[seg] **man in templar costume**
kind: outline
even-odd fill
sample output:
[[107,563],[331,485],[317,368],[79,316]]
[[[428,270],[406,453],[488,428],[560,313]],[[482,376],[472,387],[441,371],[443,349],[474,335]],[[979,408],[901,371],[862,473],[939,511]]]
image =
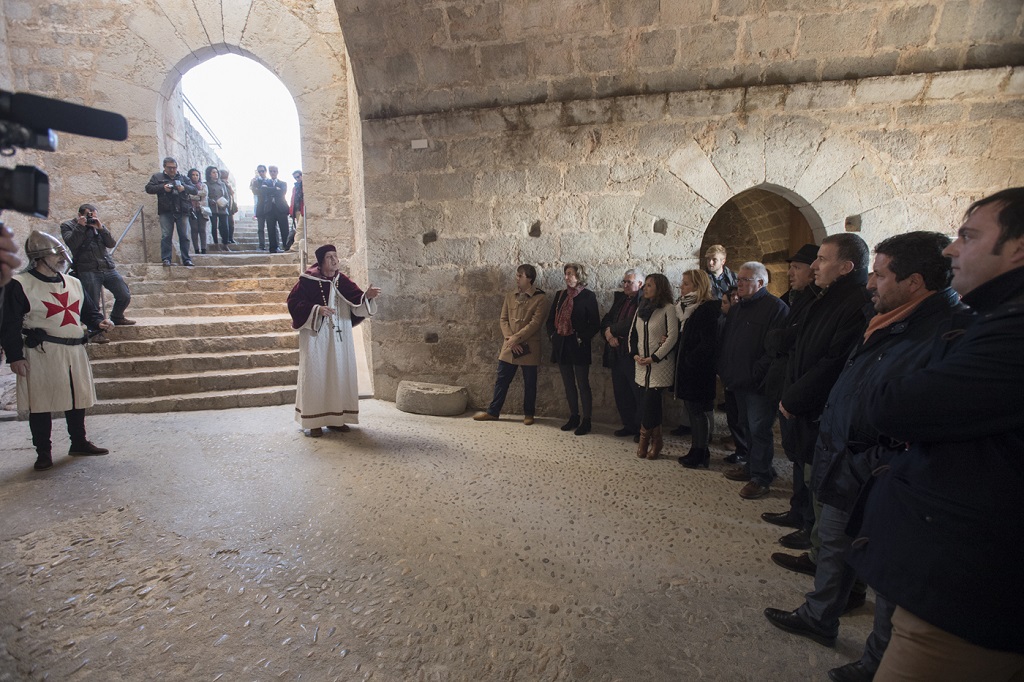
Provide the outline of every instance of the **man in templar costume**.
[[106,455],[108,451],[87,441],[85,427],[85,410],[96,402],[93,378],[85,348],[87,328],[109,330],[114,325],[102,317],[91,300],[85,296],[79,279],[63,274],[70,259],[61,242],[49,234],[33,230],[26,241],[25,249],[31,268],[16,275],[4,289],[4,314],[0,330],[0,342],[17,379],[17,400],[19,412],[29,412],[29,425],[37,455],[35,470],[44,470],[52,467],[51,444],[51,412],[64,412],[71,443],[70,456]]
[[290,293],[287,301],[293,327],[300,332],[299,345],[300,355],[296,399],[296,420],[311,438],[322,436],[322,427],[345,432],[349,430],[347,424],[358,423],[358,382],[353,333],[353,327],[375,314],[377,306],[375,300],[381,289],[371,286],[365,293],[339,270],[339,261],[335,247],[328,244],[315,250],[317,264],[306,270]]

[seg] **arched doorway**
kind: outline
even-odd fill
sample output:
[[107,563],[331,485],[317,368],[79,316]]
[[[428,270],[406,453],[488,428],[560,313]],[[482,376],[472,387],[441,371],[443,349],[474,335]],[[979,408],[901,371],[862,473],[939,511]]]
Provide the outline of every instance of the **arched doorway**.
[[746,261],[760,261],[768,268],[770,279],[768,287],[774,295],[780,295],[787,290],[786,259],[806,243],[818,243],[814,233],[821,229],[821,220],[810,206],[798,207],[779,190],[765,186],[745,190],[729,199],[713,216],[704,234],[700,249],[701,256],[711,244],[722,244],[728,252],[727,264],[734,270]]

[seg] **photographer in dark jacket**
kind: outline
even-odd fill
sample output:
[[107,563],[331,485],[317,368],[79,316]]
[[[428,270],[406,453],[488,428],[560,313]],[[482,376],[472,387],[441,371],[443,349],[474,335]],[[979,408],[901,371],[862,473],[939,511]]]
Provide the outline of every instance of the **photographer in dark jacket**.
[[182,264],[188,267],[194,266],[189,254],[188,218],[192,210],[191,195],[195,195],[199,192],[188,179],[178,173],[176,160],[172,157],[166,157],[163,161],[164,171],[152,175],[145,189],[147,193],[156,195],[158,202],[158,212],[161,228],[161,259],[164,266],[172,266],[172,233],[177,230],[179,247]]
[[[824,644],[834,643],[839,625],[839,617],[853,600],[854,572],[846,563],[852,540],[845,532],[856,500],[880,458],[895,445],[868,422],[865,394],[891,377],[913,371],[927,362],[932,342],[948,325],[955,311],[963,308],[955,291],[948,287],[952,274],[949,261],[942,252],[951,239],[936,232],[911,232],[884,240],[878,246],[868,286],[876,313],[831,391],[820,421],[820,431],[816,443],[811,484],[822,507],[817,530],[822,544],[817,555],[814,589],[806,595],[805,603],[793,612],[767,608],[765,615],[775,626]],[[876,597],[875,627],[861,660],[836,670],[833,679],[871,679],[889,640],[891,607],[882,596]]]
[[849,561],[860,576],[897,606],[892,617],[892,637],[875,679],[969,680],[1012,680],[1024,677],[1024,591],[1019,586],[1024,569],[1024,521],[1018,496],[1024,487],[1024,413],[1019,402],[1024,376],[1024,186],[998,192],[971,205],[956,240],[943,252],[952,258],[953,286],[972,310],[954,317],[950,331],[935,338],[926,367],[888,379],[863,395],[869,423],[879,431],[910,446],[877,469]]
[[116,325],[132,325],[136,322],[125,318],[124,313],[131,300],[129,288],[117,270],[108,249],[113,248],[116,243],[106,226],[99,220],[97,208],[91,204],[83,204],[79,208],[77,217],[63,222],[60,227],[63,239],[72,255],[72,266],[86,293],[97,307],[101,305],[102,288],[106,288],[115,298],[109,319]]
[[603,366],[611,369],[614,398],[623,426],[614,432],[615,436],[639,435],[641,390],[635,381],[635,362],[629,351],[629,335],[641,297],[640,292],[645,278],[643,274],[635,269],[630,269],[625,272],[621,282],[623,290],[615,293],[612,307],[599,324],[606,343],[603,358]]

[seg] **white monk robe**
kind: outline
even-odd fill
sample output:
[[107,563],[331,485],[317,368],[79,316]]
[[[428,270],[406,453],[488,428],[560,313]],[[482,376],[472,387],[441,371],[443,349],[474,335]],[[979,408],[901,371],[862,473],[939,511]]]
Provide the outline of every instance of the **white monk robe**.
[[[296,400],[296,420],[304,430],[358,423],[359,400],[357,368],[353,335],[352,314],[366,319],[376,313],[376,302],[359,291],[357,304],[350,301],[338,291],[339,279],[345,277],[339,273],[329,287],[326,305],[336,311],[334,315],[325,317],[320,315],[321,304],[314,304],[299,328],[299,348],[300,352]],[[289,297],[289,306],[292,310],[292,296],[305,294],[308,300],[310,292],[318,290],[318,298],[326,288],[327,280],[312,274],[304,274],[300,277],[313,282],[300,282]],[[355,285],[345,278],[349,290]],[[298,321],[293,311],[293,324]]]

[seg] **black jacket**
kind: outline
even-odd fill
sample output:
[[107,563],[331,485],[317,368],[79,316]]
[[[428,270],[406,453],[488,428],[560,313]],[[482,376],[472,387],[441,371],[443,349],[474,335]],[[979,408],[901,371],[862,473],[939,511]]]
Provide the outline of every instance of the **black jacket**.
[[790,306],[789,315],[782,319],[769,331],[765,342],[766,354],[772,359],[763,383],[763,393],[776,401],[780,400],[785,383],[788,361],[800,327],[812,303],[821,295],[822,291],[812,283],[800,291],[791,290],[781,299]]
[[680,341],[677,345],[678,351],[676,362],[675,396],[679,399],[693,401],[713,401],[716,393],[716,365],[719,342],[718,324],[721,313],[721,300],[712,300],[700,304],[693,312],[683,326]]
[[[804,419],[816,420],[823,410],[830,391],[851,352],[859,343],[873,311],[866,288],[867,270],[856,270],[834,281],[810,306],[800,326],[788,361],[781,402],[789,412]],[[813,440],[807,447],[813,447]]]
[[[191,195],[197,195],[198,191],[188,178],[180,174],[172,178],[162,171],[152,175],[145,188],[146,192],[157,196],[158,204],[158,214],[190,215],[192,209]],[[169,192],[165,191],[164,184],[181,182],[182,189]]]
[[106,227],[102,226],[94,230],[92,225],[80,225],[75,218],[62,222],[60,226],[63,239],[72,256],[74,269],[77,273],[115,270],[114,262],[107,250],[115,246],[116,242]]
[[884,381],[865,396],[868,422],[878,431],[911,445],[879,472],[868,498],[863,523],[849,560],[861,576],[887,598],[928,623],[982,647],[1024,654],[1024,592],[1020,583],[1024,570],[1024,516],[1020,508],[1020,494],[1024,487],[1024,412],[1020,405],[1024,373],[1024,267],[992,279],[963,297],[973,311],[954,315],[950,331],[937,337],[925,368]]
[[[599,331],[603,333],[606,328],[610,328],[612,335],[619,340],[619,346],[614,348],[606,343],[603,355],[603,367],[612,367],[618,357],[628,354],[629,339],[636,311],[642,298],[640,292],[630,298],[623,291],[617,291],[614,295],[613,305],[606,315],[601,319]],[[620,321],[619,316],[627,302],[631,304],[629,308],[629,313]]]
[[867,420],[868,403],[863,398],[883,381],[917,370],[927,362],[933,344],[939,334],[947,329],[954,312],[964,309],[955,290],[949,288],[928,297],[906,318],[879,329],[853,351],[831,392],[820,420],[820,430],[815,447],[811,483],[817,497],[825,504],[850,512],[883,452],[868,452],[874,446],[891,447],[891,441],[878,432]]
[[771,361],[765,351],[765,342],[768,331],[789,313],[789,306],[763,288],[747,300],[743,300],[731,307],[727,315],[719,349],[718,372],[726,389],[762,391],[762,384]]
[[256,209],[258,217],[278,217],[287,216],[289,212],[289,206],[285,198],[287,190],[287,183],[279,179],[275,180],[268,178],[259,183],[259,201]]
[[591,364],[591,338],[599,331],[600,319],[595,293],[589,289],[584,288],[574,299],[571,320],[575,333],[571,336],[564,337],[557,334],[555,324],[557,311],[566,299],[565,289],[556,293],[554,304],[550,309],[546,325],[552,348],[551,361],[560,364],[587,365]]

